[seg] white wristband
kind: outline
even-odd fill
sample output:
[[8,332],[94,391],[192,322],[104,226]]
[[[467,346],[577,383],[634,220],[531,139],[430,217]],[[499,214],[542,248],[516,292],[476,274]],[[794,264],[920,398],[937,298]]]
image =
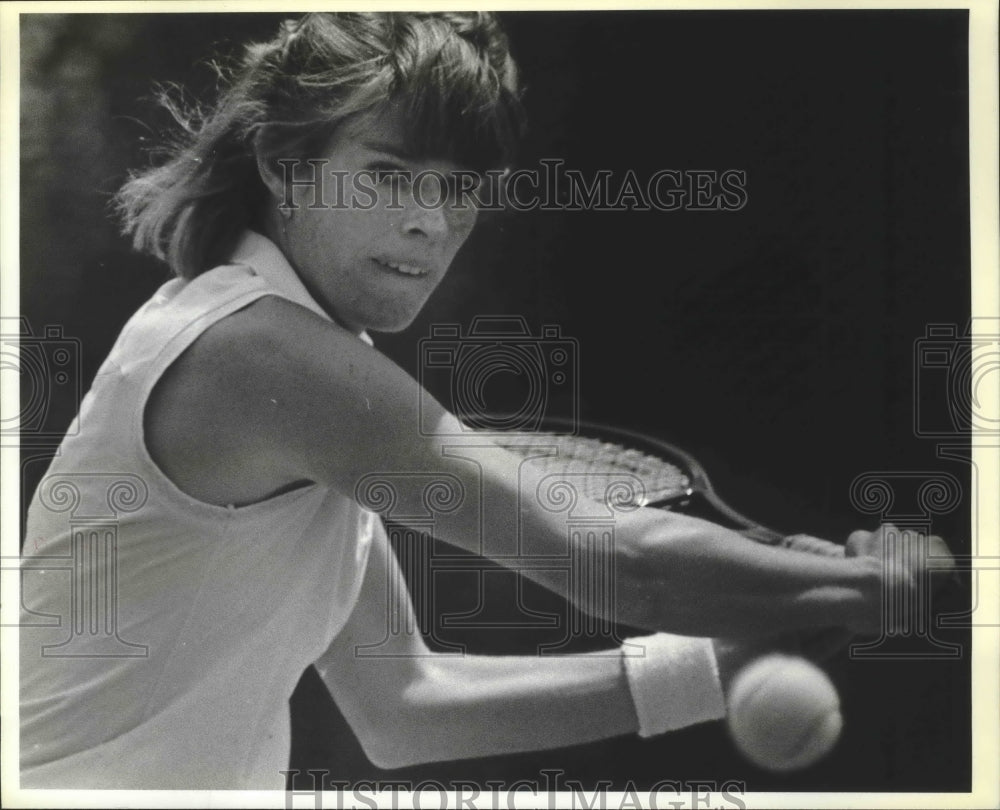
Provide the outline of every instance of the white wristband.
[[640,736],[649,737],[696,723],[723,718],[727,711],[711,639],[658,633],[654,635],[626,640],[622,648],[624,668],[638,719]]

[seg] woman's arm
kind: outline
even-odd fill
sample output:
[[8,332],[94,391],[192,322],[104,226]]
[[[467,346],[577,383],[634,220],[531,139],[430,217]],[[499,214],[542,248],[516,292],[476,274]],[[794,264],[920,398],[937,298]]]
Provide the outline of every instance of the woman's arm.
[[[528,571],[528,576],[565,596],[569,559],[583,551],[569,542],[565,517],[539,504],[534,481],[509,452],[466,432],[404,372],[374,349],[301,307],[281,299],[265,298],[208,330],[191,350],[182,392],[184,426],[197,450],[234,476],[265,470],[277,486],[304,479],[323,482],[355,497],[357,486],[373,473],[391,478],[398,498],[395,516],[425,512],[420,496],[428,474],[459,482],[464,495],[458,509],[436,515],[435,534],[445,541],[515,567],[527,555],[561,559],[566,565]],[[862,632],[879,631],[883,579],[882,560],[876,551],[849,559],[835,559],[762,546],[706,521],[656,510],[640,510],[615,516],[615,544],[597,552],[590,562],[614,576],[618,602],[612,605],[578,603],[579,607],[621,624],[699,636],[741,637],[808,628],[839,626]],[[171,454],[183,451],[176,438],[165,445]],[[427,424],[438,426],[431,436],[420,429]],[[915,581],[912,572],[902,571],[901,581]]]
[[[402,572],[386,536],[380,532],[374,539],[358,600],[346,625],[315,664],[319,674],[372,762],[386,770],[429,762],[502,755],[581,744],[637,732],[638,722],[620,648],[564,656],[434,654],[424,643]],[[751,644],[715,640],[708,654],[683,667],[685,675],[698,681],[696,686],[679,682],[656,685],[656,690],[676,686],[670,701],[684,705],[683,716],[674,718],[673,728],[717,718],[715,712],[693,704],[706,700],[718,707],[733,675],[750,659],[779,645],[778,639]],[[644,655],[642,639],[630,641],[628,654]],[[412,632],[392,632],[392,628],[412,628]],[[677,642],[702,641],[675,637]]]
[[[431,654],[417,631],[412,634],[389,634],[389,627],[416,627],[412,606],[399,566],[383,533],[375,537],[357,606],[343,629],[315,666],[370,758],[378,767],[393,768],[429,762],[508,754],[584,743],[635,732],[637,721],[619,651],[557,657],[452,655]],[[389,616],[388,605],[396,605],[397,615]],[[371,646],[378,645],[378,658],[370,654]]]

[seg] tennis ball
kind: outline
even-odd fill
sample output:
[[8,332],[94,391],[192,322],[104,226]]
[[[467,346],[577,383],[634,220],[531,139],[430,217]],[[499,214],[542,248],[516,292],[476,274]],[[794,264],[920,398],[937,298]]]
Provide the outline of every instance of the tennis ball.
[[838,740],[842,725],[837,689],[822,670],[803,658],[780,654],[769,654],[755,660],[740,670],[732,680],[728,696],[728,728],[738,749],[753,763],[771,771],[788,772],[809,766],[827,754]]

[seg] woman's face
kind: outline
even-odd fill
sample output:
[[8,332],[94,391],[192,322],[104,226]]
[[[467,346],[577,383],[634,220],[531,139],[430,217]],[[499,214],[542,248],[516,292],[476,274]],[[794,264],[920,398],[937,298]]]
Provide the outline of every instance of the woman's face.
[[[287,220],[277,210],[271,211],[272,234],[314,298],[337,322],[351,330],[401,331],[411,323],[440,282],[475,224],[477,213],[470,199],[461,207],[440,180],[453,181],[459,166],[448,161],[419,159],[406,153],[402,118],[390,108],[381,113],[359,115],[340,126],[318,161],[286,166],[286,175],[297,180],[291,194],[295,207]],[[406,176],[416,179],[425,172],[425,179],[418,188],[407,183]]]

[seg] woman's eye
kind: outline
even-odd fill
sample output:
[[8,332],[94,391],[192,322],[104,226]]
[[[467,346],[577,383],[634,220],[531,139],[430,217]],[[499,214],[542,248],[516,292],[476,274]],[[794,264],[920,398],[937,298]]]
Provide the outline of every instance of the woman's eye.
[[483,186],[484,180],[483,176],[474,172],[463,172],[451,175],[449,186],[451,190],[456,193],[460,191],[472,192],[480,190]]
[[376,165],[371,169],[374,173],[376,181],[379,185],[384,185],[392,187],[406,187],[412,180],[411,172],[404,168],[393,166]]
[[381,182],[399,186],[407,185],[410,181],[409,173],[402,171],[385,172],[381,178]]

